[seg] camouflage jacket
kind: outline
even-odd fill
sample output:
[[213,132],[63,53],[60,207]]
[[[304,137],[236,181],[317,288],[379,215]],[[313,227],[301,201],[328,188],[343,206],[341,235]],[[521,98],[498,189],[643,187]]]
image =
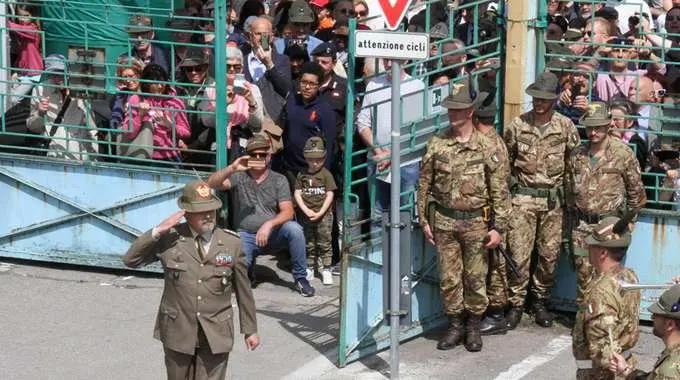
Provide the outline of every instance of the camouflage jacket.
[[563,115],[555,112],[549,124],[544,127],[535,125],[533,111],[530,111],[515,118],[504,130],[503,138],[507,146],[512,174],[521,186],[543,188],[562,187],[564,182],[565,167],[571,151],[579,145],[580,141],[578,133],[572,121]]
[[621,211],[625,208],[630,211],[637,211],[644,206],[646,199],[639,164],[632,150],[625,144],[618,139],[609,137],[605,143],[604,152],[600,158],[595,164],[591,165],[589,144],[580,146],[573,150],[569,158],[569,165],[570,171],[567,177],[567,186],[568,202],[570,206],[576,206],[580,211],[590,214],[604,215]]
[[655,364],[651,373],[645,373],[640,371],[636,371],[626,377],[627,380],[675,380],[680,379],[680,344],[673,345],[675,346],[668,347],[662,352]]
[[621,291],[619,281],[638,283],[638,279],[635,273],[630,269],[620,265],[607,272],[599,274],[591,283],[585,294],[583,303],[577,314],[574,328],[572,332],[573,346],[573,354],[576,360],[592,360],[594,371],[608,372],[609,361],[612,353],[621,353],[634,347],[639,337],[639,321],[640,291]]
[[[499,149],[494,140],[486,136],[475,129],[467,143],[459,143],[449,130],[439,136],[435,136],[428,142],[425,155],[423,156],[419,182],[417,204],[421,222],[427,224],[428,197],[432,196],[437,204],[447,208],[463,211],[477,210],[488,205],[494,209],[496,226],[503,229],[507,227],[510,209],[507,181],[508,174],[507,159],[504,152]],[[435,211],[437,226],[452,231],[455,221]]]

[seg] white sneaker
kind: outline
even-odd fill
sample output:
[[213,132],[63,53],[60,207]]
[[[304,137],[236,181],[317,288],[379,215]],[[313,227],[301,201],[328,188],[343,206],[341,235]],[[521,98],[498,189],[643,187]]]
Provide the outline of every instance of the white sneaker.
[[314,270],[309,268],[306,269],[307,272],[306,277],[307,281],[311,282],[314,278]]
[[322,281],[323,285],[333,285],[333,277],[330,269],[328,268],[324,268],[321,273]]

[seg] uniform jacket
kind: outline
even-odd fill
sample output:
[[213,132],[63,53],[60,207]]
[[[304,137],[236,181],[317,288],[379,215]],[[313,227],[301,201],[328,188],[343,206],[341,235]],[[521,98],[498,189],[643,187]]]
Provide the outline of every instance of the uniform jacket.
[[534,112],[530,111],[515,118],[504,130],[504,138],[508,151],[512,175],[515,176],[521,186],[540,188],[550,188],[563,186],[565,167],[571,151],[579,145],[579,135],[573,123],[565,116],[555,112],[548,126],[542,132],[540,127],[536,126],[532,116]]
[[[35,133],[41,134],[49,138],[49,150],[46,156],[74,160],[93,160],[97,157],[92,155],[98,153],[97,130],[91,104],[84,99],[72,98],[59,125],[53,124],[66,100],[62,95],[60,89],[56,88],[38,86],[33,89],[32,93],[30,114],[26,122],[28,130]],[[42,97],[49,97],[49,107],[45,115],[40,115],[37,107]]]
[[617,138],[609,137],[604,148],[604,152],[599,160],[592,167],[590,161],[590,148],[588,144],[580,146],[573,150],[569,158],[569,164],[570,172],[567,178],[568,185],[567,190],[573,199],[574,204],[580,211],[590,214],[600,215],[613,214],[617,212],[623,213],[625,207],[629,211],[636,212],[643,207],[646,201],[646,197],[641,177],[641,170],[638,162],[632,150]]
[[632,349],[638,341],[639,335],[639,321],[640,291],[621,291],[619,281],[624,281],[630,283],[638,283],[638,278],[632,270],[619,265],[608,272],[599,274],[591,283],[585,294],[583,303],[579,308],[572,333],[573,345],[573,354],[576,360],[592,360],[593,367],[592,372],[595,379],[614,379],[613,374],[608,369],[611,352],[620,353]]
[[245,257],[240,245],[240,240],[237,236],[219,229],[215,229],[209,251],[202,261],[197,251],[196,242],[187,223],[182,223],[155,242],[149,230],[137,239],[123,258],[125,265],[134,268],[160,260],[164,268],[165,284],[156,322],[154,337],[160,340],[166,348],[185,354],[193,355],[196,347],[199,323],[204,332],[213,354],[230,352],[233,346],[234,334],[232,300],[232,291],[236,296],[239,311],[240,329],[242,334],[252,334],[257,332],[255,305],[248,278]]
[[[436,203],[444,207],[461,211],[474,211],[486,206],[491,206],[495,213],[496,225],[504,230],[508,224],[510,210],[509,193],[507,183],[508,172],[507,159],[493,140],[475,129],[467,143],[458,143],[449,130],[441,136],[433,136],[428,143],[421,167],[417,200],[420,221],[427,221],[428,199],[431,194]],[[456,224],[471,222],[469,221],[456,221],[435,211],[434,215],[438,229],[453,230]]]
[[650,380],[671,380],[680,379],[680,344],[678,344],[666,348],[661,354],[654,366],[654,368],[651,373],[641,375],[637,371],[625,378],[628,380],[635,380],[639,379]]

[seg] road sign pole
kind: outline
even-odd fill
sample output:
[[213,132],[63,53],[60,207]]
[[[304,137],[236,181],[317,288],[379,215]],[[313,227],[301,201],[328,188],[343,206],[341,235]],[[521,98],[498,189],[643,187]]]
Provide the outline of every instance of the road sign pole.
[[390,287],[390,341],[390,379],[399,379],[399,376],[400,299],[400,223],[400,195],[401,191],[400,180],[400,133],[401,113],[400,94],[401,72],[401,62],[392,59],[391,75],[392,79],[391,98],[391,185],[390,208],[390,261],[389,265]]

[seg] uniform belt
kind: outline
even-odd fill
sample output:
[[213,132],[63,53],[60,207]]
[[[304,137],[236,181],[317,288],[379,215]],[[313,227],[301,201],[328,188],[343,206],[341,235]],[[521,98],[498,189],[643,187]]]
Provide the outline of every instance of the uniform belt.
[[467,211],[463,211],[449,208],[436,204],[436,210],[441,214],[445,216],[453,219],[464,220],[472,219],[484,216],[485,207],[475,210]]
[[540,188],[535,188],[529,187],[517,186],[514,193],[516,194],[542,198],[546,198],[555,197],[559,189],[555,188],[546,189]]
[[[593,367],[592,360],[575,360],[577,368],[580,369],[592,369]],[[620,354],[627,360],[632,356],[632,354],[630,350],[625,351]]]

